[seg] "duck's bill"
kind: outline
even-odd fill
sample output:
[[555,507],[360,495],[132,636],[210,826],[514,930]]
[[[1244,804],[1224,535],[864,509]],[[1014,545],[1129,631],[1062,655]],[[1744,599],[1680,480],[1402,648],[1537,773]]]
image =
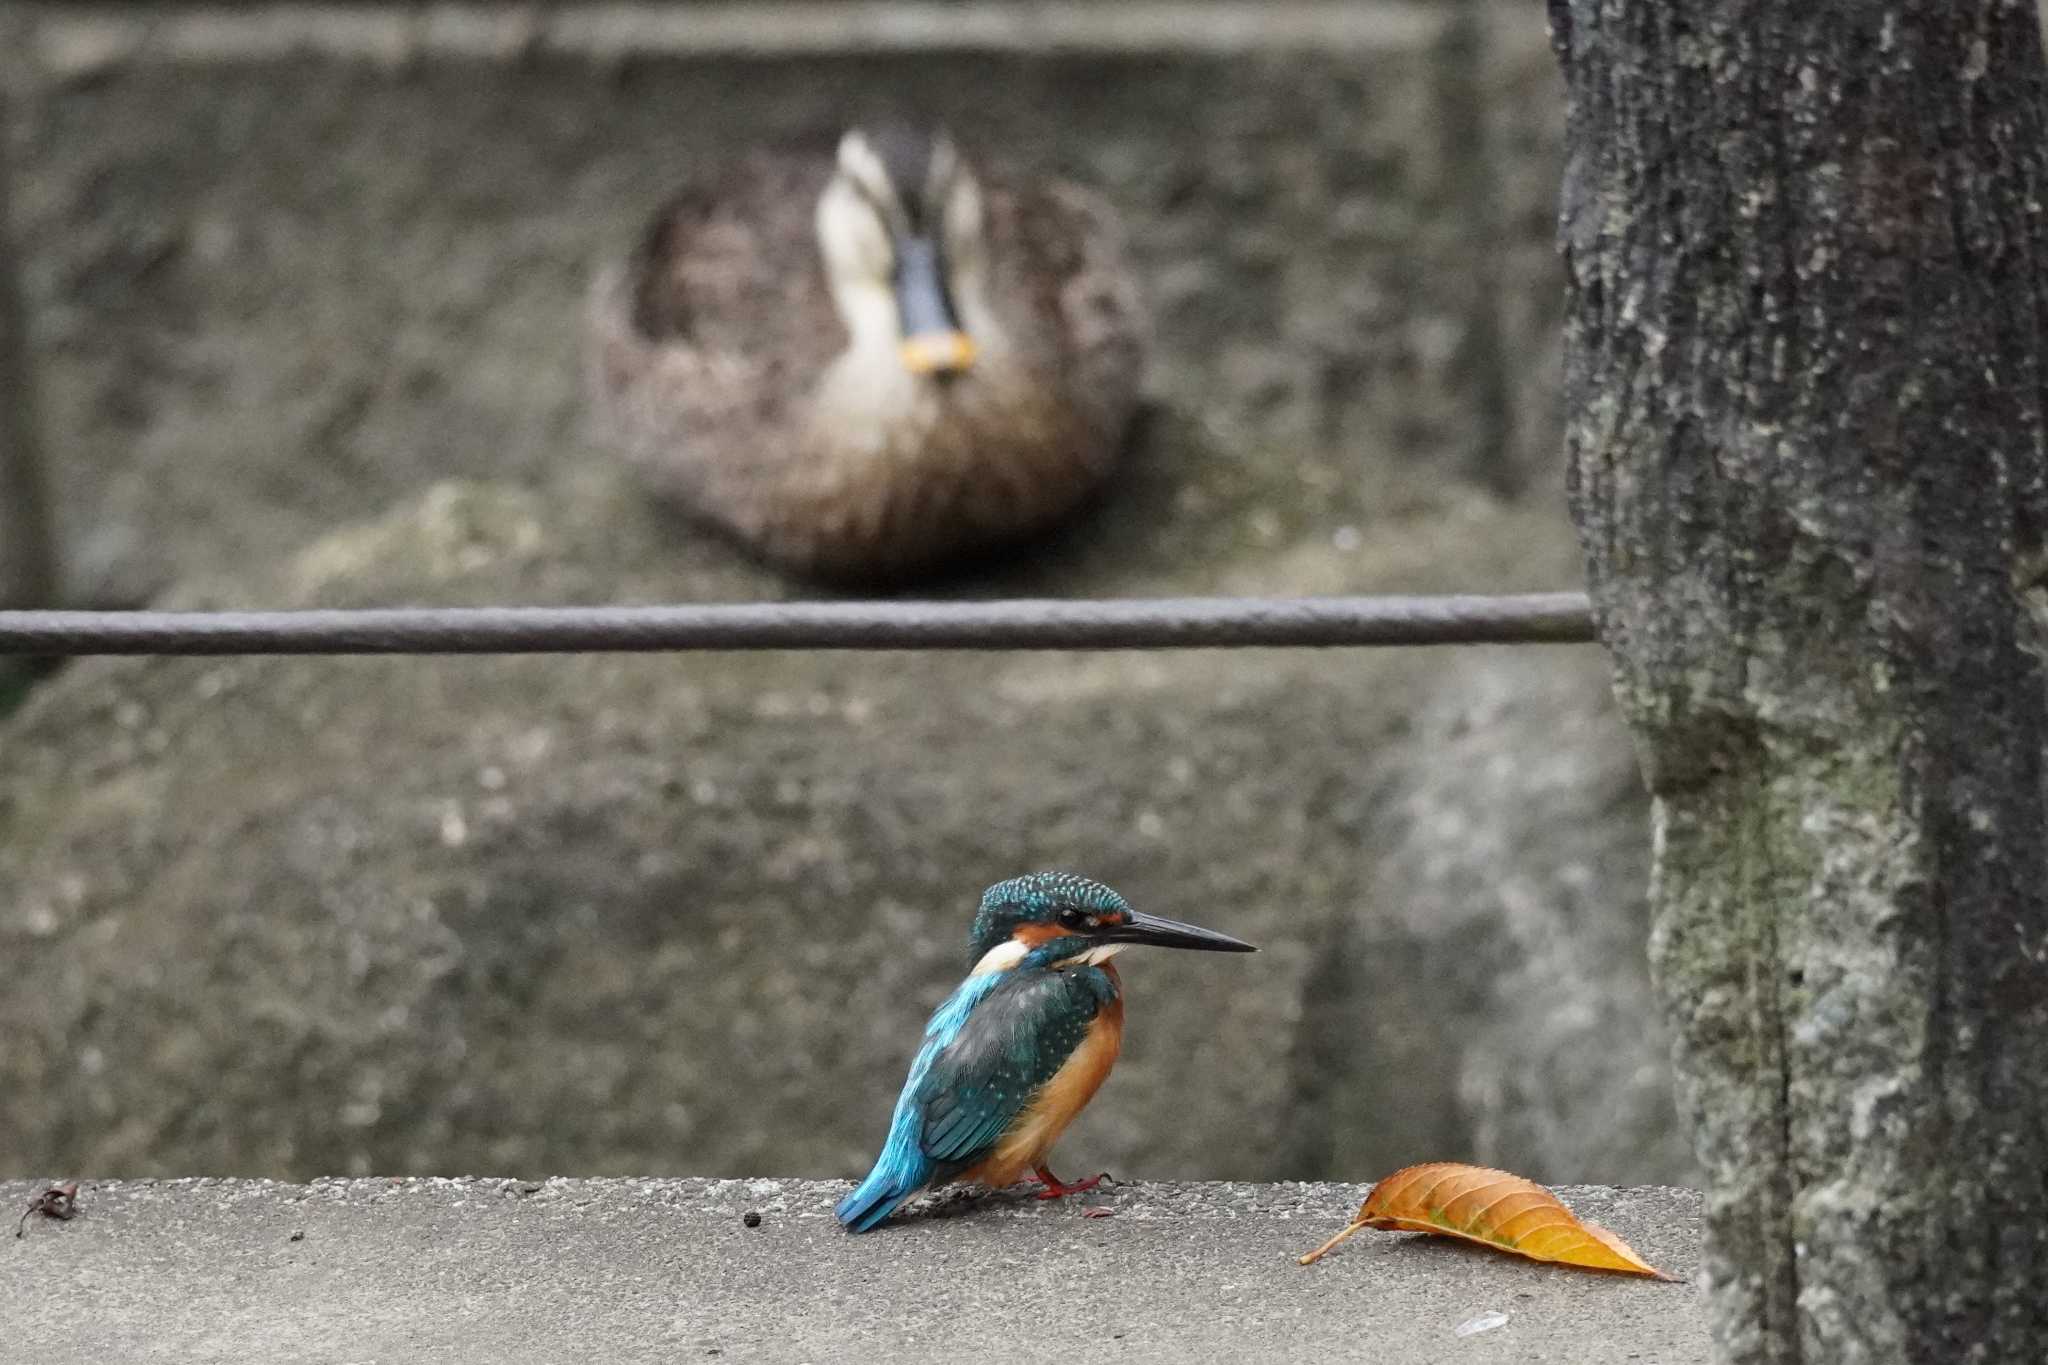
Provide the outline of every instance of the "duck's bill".
[[895,289],[902,333],[901,357],[906,369],[918,374],[957,372],[971,368],[975,358],[975,345],[959,326],[946,291],[943,268],[938,247],[930,237],[912,236],[897,240]]
[[914,335],[905,339],[901,345],[900,355],[905,368],[916,375],[960,372],[971,368],[975,358],[975,348],[971,339],[958,330],[940,333]]
[[1225,934],[1177,921],[1140,912],[1132,912],[1128,921],[1096,931],[1094,936],[1109,942],[1139,944],[1184,949],[1233,952],[1256,952],[1255,946]]

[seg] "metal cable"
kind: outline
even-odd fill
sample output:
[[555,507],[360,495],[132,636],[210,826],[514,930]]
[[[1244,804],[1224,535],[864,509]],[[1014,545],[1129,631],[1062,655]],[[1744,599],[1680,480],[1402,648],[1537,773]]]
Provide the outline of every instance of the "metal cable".
[[1595,639],[1588,601],[1580,592],[1505,596],[1389,596],[1282,599],[1218,598],[924,602],[811,602],[630,607],[474,608],[188,612],[0,611],[0,655],[446,654],[722,650],[900,650],[1124,649],[1579,643]]

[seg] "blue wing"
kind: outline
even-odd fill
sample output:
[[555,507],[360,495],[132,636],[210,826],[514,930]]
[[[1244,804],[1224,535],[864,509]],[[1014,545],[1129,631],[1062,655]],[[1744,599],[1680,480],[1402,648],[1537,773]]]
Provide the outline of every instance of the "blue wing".
[[973,1010],[956,1040],[936,1056],[916,1088],[916,1099],[922,1111],[921,1148],[931,1160],[963,1169],[985,1156],[1047,1081],[1053,1077],[1085,1037],[1106,996],[1095,987],[1108,985],[1100,972],[1081,970],[1013,972]]
[[855,1232],[869,1230],[925,1186],[951,1178],[981,1160],[1086,1036],[1091,1022],[1113,989],[1105,973],[1091,969],[1059,971],[1022,969],[970,978],[934,1013],[894,1114],[889,1139],[869,1176],[838,1206],[837,1216]]
[[927,1024],[923,1045],[913,1061],[908,1079],[896,1105],[887,1140],[870,1173],[834,1210],[838,1219],[856,1233],[869,1230],[935,1178],[934,1164],[920,1147],[922,1108],[916,1093],[938,1055],[958,1037],[974,1007],[1003,981],[1003,975],[970,976],[936,1010]]

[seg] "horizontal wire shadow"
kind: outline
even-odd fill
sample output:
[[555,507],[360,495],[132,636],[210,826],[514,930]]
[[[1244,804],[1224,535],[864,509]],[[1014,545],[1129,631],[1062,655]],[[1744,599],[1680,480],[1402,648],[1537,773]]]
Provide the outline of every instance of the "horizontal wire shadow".
[[58,657],[96,655],[243,655],[494,654],[772,650],[1005,650],[1329,647],[1587,643],[1596,639],[1588,599],[1580,592],[1495,596],[1477,595],[969,601],[965,602],[804,602],[615,607],[445,608],[188,612],[0,611],[0,655]]

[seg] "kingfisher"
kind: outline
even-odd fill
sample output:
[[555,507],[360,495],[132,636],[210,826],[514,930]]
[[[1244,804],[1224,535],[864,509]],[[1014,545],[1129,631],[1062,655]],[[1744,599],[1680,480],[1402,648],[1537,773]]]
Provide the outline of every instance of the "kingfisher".
[[932,1014],[896,1106],[887,1139],[869,1175],[836,1207],[836,1216],[852,1233],[871,1230],[921,1190],[955,1181],[1002,1188],[1033,1172],[1044,1200],[1093,1189],[1103,1175],[1070,1184],[1061,1182],[1047,1166],[1048,1151],[1109,1075],[1119,1052],[1123,1028],[1122,984],[1111,958],[1132,944],[1227,952],[1256,952],[1254,946],[1218,932],[1134,910],[1117,892],[1102,883],[1067,873],[1042,872],[997,883],[984,893],[969,935],[970,974]]

